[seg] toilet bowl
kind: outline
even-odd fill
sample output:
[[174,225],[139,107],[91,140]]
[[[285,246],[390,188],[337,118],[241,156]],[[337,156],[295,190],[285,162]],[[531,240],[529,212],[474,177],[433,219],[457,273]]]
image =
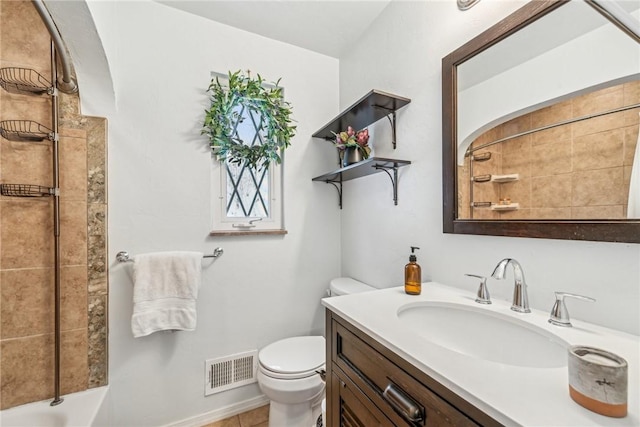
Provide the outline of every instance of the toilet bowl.
[[[268,345],[258,352],[258,369],[257,378],[260,389],[270,399],[269,422],[269,427],[309,427],[316,426],[316,421],[322,412],[321,404],[324,397],[325,383],[319,372],[325,368],[325,339],[321,336],[301,336],[280,340]],[[374,288],[350,278],[338,278],[332,280],[330,284],[329,295],[334,296],[376,290]]]

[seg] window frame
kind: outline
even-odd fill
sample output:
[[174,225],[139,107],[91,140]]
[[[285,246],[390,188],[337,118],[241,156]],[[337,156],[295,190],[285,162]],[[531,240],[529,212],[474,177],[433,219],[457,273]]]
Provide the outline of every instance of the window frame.
[[[229,175],[227,168],[227,162],[220,161],[215,153],[212,153],[211,182],[211,218],[212,230],[209,234],[213,236],[230,235],[257,235],[261,234],[276,235],[287,234],[284,219],[284,169],[285,159],[284,152],[281,152],[281,164],[271,162],[267,171],[269,183],[269,208],[268,217],[254,217],[256,216],[232,217],[227,215]],[[212,71],[211,76],[223,80],[228,80],[228,75]],[[270,84],[262,83],[267,87],[274,87]],[[254,168],[254,174],[260,175],[261,171],[256,172]]]

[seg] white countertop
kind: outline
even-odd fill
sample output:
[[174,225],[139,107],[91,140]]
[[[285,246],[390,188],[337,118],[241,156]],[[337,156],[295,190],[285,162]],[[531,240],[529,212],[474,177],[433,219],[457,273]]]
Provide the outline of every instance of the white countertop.
[[[422,284],[422,294],[418,296],[406,295],[402,286],[357,294],[326,298],[322,300],[323,305],[350,322],[439,382],[504,425],[541,426],[640,426],[640,337],[573,319],[571,328],[554,326],[547,322],[549,313],[533,309],[531,313],[523,314],[512,311],[508,302],[496,300],[485,306],[475,303],[474,293],[432,282]],[[420,337],[400,322],[397,313],[400,306],[417,302],[442,302],[473,306],[517,318],[552,333],[571,345],[584,345],[604,349],[625,358],[628,363],[628,415],[624,418],[610,418],[592,412],[574,402],[568,394],[568,368],[535,368],[512,366],[475,358],[449,350]],[[431,328],[437,325],[424,325]]]

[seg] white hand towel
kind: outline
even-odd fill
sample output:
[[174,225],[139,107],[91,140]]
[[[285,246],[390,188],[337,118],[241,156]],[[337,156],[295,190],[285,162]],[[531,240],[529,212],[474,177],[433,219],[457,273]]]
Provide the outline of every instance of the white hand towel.
[[136,255],[133,267],[134,281],[133,301],[134,305],[131,323],[134,337],[142,337],[158,331],[167,330],[178,330],[193,331],[196,326],[196,302],[201,279],[201,266],[203,253],[197,252],[163,252]]

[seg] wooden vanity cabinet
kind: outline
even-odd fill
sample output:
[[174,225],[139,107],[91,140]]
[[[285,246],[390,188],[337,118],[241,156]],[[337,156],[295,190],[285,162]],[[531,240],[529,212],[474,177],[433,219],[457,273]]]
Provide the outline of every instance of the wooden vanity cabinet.
[[425,426],[434,427],[501,426],[499,423],[460,397],[339,316],[327,309],[326,314],[327,348],[327,423],[329,427],[356,426],[366,427],[381,426]]

